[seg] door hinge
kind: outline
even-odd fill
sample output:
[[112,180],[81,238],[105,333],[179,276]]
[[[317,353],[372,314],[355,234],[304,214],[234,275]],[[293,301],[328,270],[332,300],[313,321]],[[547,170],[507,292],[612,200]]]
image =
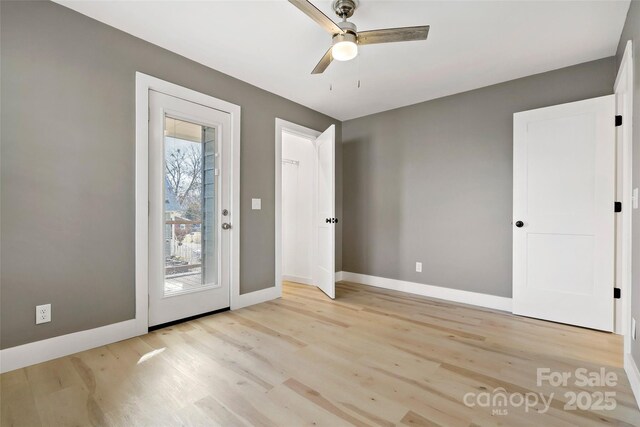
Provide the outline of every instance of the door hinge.
[[622,125],[622,115],[616,115],[615,118],[615,126],[617,127]]
[[614,211],[615,213],[619,213],[622,212],[622,204],[623,203],[615,201],[617,202],[614,202]]
[[614,299],[620,299],[621,297],[621,289],[619,288],[614,288]]

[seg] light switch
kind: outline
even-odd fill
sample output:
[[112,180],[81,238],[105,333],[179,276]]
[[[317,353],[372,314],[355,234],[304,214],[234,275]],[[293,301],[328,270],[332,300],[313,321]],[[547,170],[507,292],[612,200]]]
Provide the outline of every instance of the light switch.
[[252,198],[252,210],[261,210],[261,199],[259,198]]
[[638,203],[639,205],[638,196],[638,188],[634,188],[632,194],[632,205],[633,209],[638,209]]

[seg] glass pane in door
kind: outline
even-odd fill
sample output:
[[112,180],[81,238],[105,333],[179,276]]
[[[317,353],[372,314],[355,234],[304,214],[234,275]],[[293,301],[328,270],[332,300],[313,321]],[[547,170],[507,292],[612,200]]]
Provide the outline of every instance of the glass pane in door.
[[211,287],[218,286],[218,241],[217,212],[218,180],[216,175],[217,145],[217,133],[215,128],[192,123],[167,116],[165,120],[164,141],[164,217],[165,221],[164,232],[164,295],[169,296]]

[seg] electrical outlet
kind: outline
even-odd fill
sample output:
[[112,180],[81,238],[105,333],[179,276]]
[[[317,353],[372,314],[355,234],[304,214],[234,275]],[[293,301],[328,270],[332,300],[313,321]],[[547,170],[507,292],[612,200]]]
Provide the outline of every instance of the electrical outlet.
[[43,305],[40,305],[36,306],[36,324],[51,322],[51,304],[47,304]]
[[632,318],[631,331],[631,336],[633,340],[636,340],[637,336],[636,322],[636,318]]
[[416,262],[416,272],[422,272],[422,263],[420,262]]

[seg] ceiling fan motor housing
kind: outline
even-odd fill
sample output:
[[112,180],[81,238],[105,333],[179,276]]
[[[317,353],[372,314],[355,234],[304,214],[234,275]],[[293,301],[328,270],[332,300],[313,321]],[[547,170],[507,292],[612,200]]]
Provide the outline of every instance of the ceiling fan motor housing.
[[354,23],[347,21],[342,21],[337,24],[343,31],[348,32],[355,34],[357,33],[357,27]]
[[341,42],[350,42],[358,44],[357,43],[357,37],[355,32],[348,31],[344,31],[346,32],[342,34],[337,34],[333,36],[332,41],[332,45],[334,45]]

